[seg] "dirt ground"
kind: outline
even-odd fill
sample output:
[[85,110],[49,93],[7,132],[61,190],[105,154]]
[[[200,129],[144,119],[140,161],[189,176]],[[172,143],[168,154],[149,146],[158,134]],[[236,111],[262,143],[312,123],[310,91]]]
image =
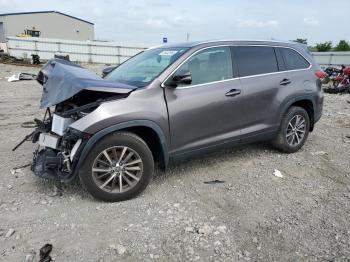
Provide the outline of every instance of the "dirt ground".
[[[78,181],[60,186],[56,182],[48,181],[35,177],[27,166],[14,173],[9,170],[30,163],[34,145],[28,142],[14,152],[10,151],[31,129],[21,128],[21,123],[43,117],[43,111],[38,109],[41,92],[41,86],[33,80],[10,83],[4,78],[18,72],[38,72],[37,68],[13,66],[0,64],[0,176],[0,261],[23,261],[28,254],[35,251],[37,262],[40,248],[47,243],[53,244],[52,257],[57,261],[190,261],[350,261],[350,143],[350,108],[350,95],[326,95],[323,116],[301,151],[288,155],[277,152],[264,143],[251,145],[215,153],[171,166],[166,172],[157,170],[154,179],[142,195],[134,199],[120,203],[104,203],[95,200],[82,189]],[[274,169],[281,170],[282,178],[273,176]],[[209,184],[203,183],[217,179],[225,183]],[[101,67],[95,66],[92,70],[101,71]]]

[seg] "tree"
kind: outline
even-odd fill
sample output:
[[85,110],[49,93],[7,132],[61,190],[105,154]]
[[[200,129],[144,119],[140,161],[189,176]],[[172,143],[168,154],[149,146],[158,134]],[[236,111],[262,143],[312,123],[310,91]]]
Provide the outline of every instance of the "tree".
[[340,40],[338,44],[336,46],[334,50],[337,51],[350,51],[350,47],[349,43],[345,40]]
[[331,50],[332,48],[332,42],[328,41],[329,42],[320,43],[316,44],[316,48],[318,52],[326,52]]
[[292,41],[295,42],[307,45],[307,39],[299,38],[296,39]]

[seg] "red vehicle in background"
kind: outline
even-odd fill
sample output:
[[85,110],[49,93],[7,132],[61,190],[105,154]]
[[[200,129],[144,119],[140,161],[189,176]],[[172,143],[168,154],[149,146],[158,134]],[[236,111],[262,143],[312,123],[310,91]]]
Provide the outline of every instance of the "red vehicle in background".
[[350,84],[350,67],[345,67],[343,70],[343,74],[336,77],[333,81],[333,86],[336,87],[345,87],[345,86],[349,88]]
[[325,71],[328,75],[328,81],[332,79],[332,87],[325,88],[324,91],[328,93],[338,93],[349,92],[350,94],[350,66],[346,67],[346,66],[342,65],[340,70],[328,67]]

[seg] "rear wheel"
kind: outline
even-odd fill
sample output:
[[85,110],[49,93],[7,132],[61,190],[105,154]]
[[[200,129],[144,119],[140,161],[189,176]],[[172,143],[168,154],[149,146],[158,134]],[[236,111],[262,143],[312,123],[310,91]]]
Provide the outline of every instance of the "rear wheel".
[[112,202],[126,200],[131,198],[139,194],[145,189],[152,177],[154,168],[154,163],[152,154],[146,143],[139,137],[131,133],[123,132],[119,132],[108,136],[97,142],[85,160],[79,174],[82,183],[90,194],[100,200]]
[[310,119],[308,114],[304,108],[293,106],[287,112],[283,118],[277,135],[272,142],[273,146],[277,149],[283,152],[292,153],[298,151],[304,144],[308,136],[310,127]]

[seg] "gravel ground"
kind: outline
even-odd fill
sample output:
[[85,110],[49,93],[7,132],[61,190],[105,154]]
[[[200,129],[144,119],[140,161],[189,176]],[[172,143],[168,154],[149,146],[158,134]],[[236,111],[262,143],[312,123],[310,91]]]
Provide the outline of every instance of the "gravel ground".
[[[81,187],[78,181],[62,185],[35,177],[27,166],[12,174],[10,170],[31,161],[34,144],[26,143],[15,152],[11,152],[11,148],[31,131],[20,127],[21,123],[43,116],[43,111],[38,109],[42,86],[34,81],[23,81],[9,84],[4,78],[18,72],[38,72],[37,68],[13,66],[0,64],[0,133],[1,137],[0,154],[0,261],[23,261],[27,254],[35,251],[37,262],[39,249],[47,242],[53,245],[52,257],[57,261],[186,261],[190,260],[209,261],[349,261],[350,257],[350,139],[346,137],[350,132],[350,95],[326,95],[323,116],[301,151],[288,155],[277,152],[265,144],[256,144],[219,152],[171,166],[166,172],[157,169],[154,179],[144,193],[137,198],[121,203],[105,203],[94,200]],[[282,178],[273,176],[274,169],[281,170]],[[217,179],[225,183],[211,184],[202,183]],[[89,67],[97,72],[102,71],[100,66]]]

